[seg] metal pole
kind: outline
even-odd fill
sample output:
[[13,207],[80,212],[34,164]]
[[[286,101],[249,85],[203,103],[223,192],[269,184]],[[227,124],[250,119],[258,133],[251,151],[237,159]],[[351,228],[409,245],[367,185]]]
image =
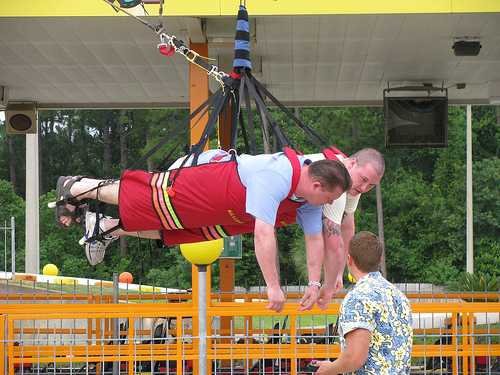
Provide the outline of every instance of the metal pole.
[[39,260],[39,156],[38,152],[39,148],[39,136],[37,132],[34,134],[26,134],[26,220],[25,234],[26,240],[25,244],[26,248],[25,259],[25,272],[28,273],[38,274],[40,269]]
[[473,230],[473,202],[472,179],[472,106],[467,104],[467,108],[466,139],[466,271],[471,274],[474,272]]
[[384,229],[383,212],[383,208],[381,190],[381,186],[379,183],[376,187],[376,194],[377,214],[378,232],[379,240],[382,246],[381,270],[384,277],[387,277],[386,261],[385,246]]
[[15,259],[16,261],[15,250],[15,219],[12,215],[11,220],[11,264],[12,278],[14,278],[16,270],[16,266]]
[[198,307],[199,325],[198,329],[199,345],[199,375],[207,375],[207,351],[206,338],[207,334],[206,309],[206,293],[207,265],[198,265],[199,276],[198,291]]
[[7,276],[7,233],[10,228],[8,227],[7,226],[7,221],[4,221],[4,227],[3,225],[4,235],[4,274],[6,278]]
[[[117,304],[119,299],[119,280],[118,273],[114,272],[116,273],[113,273],[113,303]],[[119,319],[114,317],[113,322],[113,333],[114,343],[119,345],[120,344],[119,335],[119,329],[120,331],[119,323]],[[113,375],[119,375],[120,368],[119,364],[120,365],[119,361],[114,361],[113,364]]]

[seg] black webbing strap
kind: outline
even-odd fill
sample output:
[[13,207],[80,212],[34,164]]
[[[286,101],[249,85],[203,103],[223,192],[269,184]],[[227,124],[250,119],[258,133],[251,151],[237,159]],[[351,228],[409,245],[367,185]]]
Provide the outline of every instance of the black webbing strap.
[[281,148],[286,147],[284,146],[289,146],[293,148],[291,143],[287,137],[284,134],[281,129],[276,123],[273,119],[268,110],[261,96],[257,92],[251,80],[246,80],[246,87],[248,87],[250,94],[254,100],[257,107],[265,116],[270,124],[273,131]]
[[244,73],[241,78],[240,95],[243,93],[245,100],[245,104],[247,111],[247,120],[248,130],[250,145],[250,150],[251,154],[256,154],[256,145],[255,128],[253,120],[253,115],[251,105],[251,101],[249,92],[246,86],[247,77]]
[[245,127],[242,113],[240,111],[239,116],[239,122],[242,132],[243,139],[245,147],[245,151],[250,154],[251,152],[248,140],[247,132]]
[[[170,140],[175,136],[179,135],[187,129],[183,127],[178,127],[174,134],[170,133],[166,136],[158,143],[150,149],[147,153],[142,156],[142,158],[133,163],[128,169],[134,169],[138,168]],[[189,115],[187,122],[191,121],[195,117],[199,114],[201,119],[208,110],[216,98],[212,95]]]
[[[218,122],[218,118],[224,106],[228,102],[229,96],[227,92],[220,89],[215,93],[215,96],[213,109],[210,115],[204,130],[201,136],[199,141],[193,145],[190,152],[185,160],[187,160],[191,154],[193,156],[193,160],[192,165],[197,165],[199,155],[202,153],[209,139],[209,137],[213,132]],[[176,176],[179,174],[177,172]]]
[[286,114],[303,130],[308,134],[313,142],[314,143],[321,148],[321,147],[328,146],[328,143],[317,133],[310,127],[304,123],[299,119],[286,107],[267,90],[260,82],[250,75],[250,78],[257,88],[267,97],[278,107]]
[[118,224],[107,230],[100,233],[99,232],[99,215],[97,212],[96,222],[96,226],[95,224],[93,235],[87,239],[86,240],[85,242],[102,241],[105,237],[106,236],[119,229],[123,228],[120,222],[119,224]]
[[181,143],[183,143],[182,139],[173,146],[164,158],[163,158],[158,167],[158,170],[162,170],[166,165],[169,160],[171,160],[171,158],[175,152],[178,148]]
[[230,149],[236,149],[236,144],[238,136],[238,125],[240,110],[240,97],[233,92],[231,98],[231,103],[230,107],[231,113],[231,134]]

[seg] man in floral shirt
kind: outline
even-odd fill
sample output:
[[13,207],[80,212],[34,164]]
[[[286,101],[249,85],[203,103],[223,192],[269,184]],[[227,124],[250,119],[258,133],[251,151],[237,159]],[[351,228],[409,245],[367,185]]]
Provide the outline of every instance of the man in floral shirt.
[[314,363],[318,368],[317,374],[339,374],[353,372],[358,375],[364,374],[389,375],[410,374],[410,367],[412,340],[412,319],[409,301],[396,287],[382,277],[379,271],[380,262],[382,254],[382,247],[376,236],[369,232],[360,232],[353,237],[350,243],[347,259],[347,264],[350,272],[357,281],[356,285],[346,296],[341,306],[339,320],[339,335],[341,340],[342,352],[338,359],[333,362],[325,361]]

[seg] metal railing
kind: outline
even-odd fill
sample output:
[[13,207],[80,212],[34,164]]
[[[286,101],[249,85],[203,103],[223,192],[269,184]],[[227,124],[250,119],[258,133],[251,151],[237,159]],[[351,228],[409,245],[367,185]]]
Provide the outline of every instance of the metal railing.
[[[197,374],[198,344],[197,329],[198,311],[195,304],[189,302],[155,303],[84,303],[75,300],[76,303],[23,303],[0,304],[0,368],[7,374],[113,374],[113,368],[116,374]],[[316,310],[299,312],[297,303],[289,303],[279,315],[266,309],[263,302],[212,302],[207,307],[207,373],[220,374],[304,374],[304,368],[310,359],[336,358],[340,351],[336,334],[331,329],[338,313],[339,303],[333,303],[327,311]],[[412,374],[500,374],[498,359],[500,355],[500,302],[468,302],[457,300],[453,302],[413,302],[414,324],[414,337]],[[112,326],[115,318],[121,322],[119,333]]]
[[[10,226],[8,226],[8,222],[4,220],[3,226],[0,226],[0,234],[2,238],[2,252],[0,249],[0,253],[2,256],[0,260],[0,279],[10,279],[15,277],[16,267],[15,261],[16,257],[15,227],[15,218],[11,216],[10,222]],[[10,271],[8,265],[10,259]]]

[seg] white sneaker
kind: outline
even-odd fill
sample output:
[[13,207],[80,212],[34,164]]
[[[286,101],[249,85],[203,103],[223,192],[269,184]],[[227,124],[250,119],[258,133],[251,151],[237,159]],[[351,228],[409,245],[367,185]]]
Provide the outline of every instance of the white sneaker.
[[[94,236],[97,214],[88,210],[85,215],[85,235],[80,239],[79,244],[85,247],[86,256],[90,264],[94,266],[102,262],[104,258],[106,248],[113,242],[120,237],[109,234],[98,240],[86,241],[90,238]],[[106,219],[110,219],[111,217],[100,214],[100,222],[98,234],[103,233],[105,230],[101,220]]]

